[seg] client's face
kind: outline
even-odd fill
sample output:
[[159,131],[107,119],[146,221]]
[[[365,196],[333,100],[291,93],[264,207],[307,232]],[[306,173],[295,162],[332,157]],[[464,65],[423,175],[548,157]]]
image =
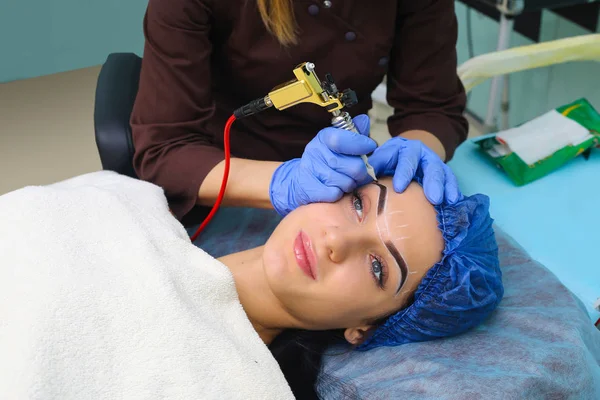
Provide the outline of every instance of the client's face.
[[263,257],[265,271],[270,288],[287,311],[300,324],[297,328],[315,330],[367,327],[374,321],[391,314],[407,304],[426,272],[440,260],[444,245],[442,234],[437,227],[437,214],[418,184],[412,183],[402,195],[395,192],[390,179],[383,179],[376,183],[368,184],[351,195],[347,195],[335,203],[319,203],[300,207],[288,215],[278,226],[266,244]]

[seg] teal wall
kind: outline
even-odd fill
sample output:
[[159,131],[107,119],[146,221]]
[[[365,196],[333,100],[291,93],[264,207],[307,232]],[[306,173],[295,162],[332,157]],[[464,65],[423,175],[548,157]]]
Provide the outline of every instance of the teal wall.
[[[18,80],[101,64],[110,52],[134,52],[141,55],[143,48],[142,22],[147,0],[0,0],[0,82]],[[583,63],[573,63],[512,74],[510,81],[510,126],[524,122],[550,109],[572,101],[579,97],[587,97],[600,111],[600,63],[587,62]],[[498,31],[498,23],[472,10],[473,43],[475,55],[495,51]],[[589,33],[574,24],[549,12],[543,14],[541,36],[543,41]],[[468,59],[466,20],[466,6],[456,1],[456,12],[459,22],[459,36],[458,46],[459,63]],[[473,90],[468,109],[477,116],[484,119],[490,83],[486,82]],[[519,34],[512,34],[511,46],[525,45],[533,43]]]
[[110,52],[133,52],[142,55],[143,46],[142,19],[148,0],[0,0],[0,82],[5,82],[61,72],[101,64]]
[[[573,62],[510,74],[509,83],[509,125],[514,126],[529,120],[552,109],[582,97],[586,97],[600,113],[600,62]],[[474,54],[478,55],[495,51],[497,44],[499,23],[471,9],[471,18]],[[540,41],[547,41],[592,33],[549,11],[543,11]],[[486,114],[491,80],[474,88],[471,94],[468,106],[470,112],[483,120]],[[467,7],[456,1],[456,13],[459,23],[459,36],[457,48],[459,63],[466,61],[469,57],[466,23]],[[510,39],[511,47],[533,44],[534,42],[517,33],[513,33]]]

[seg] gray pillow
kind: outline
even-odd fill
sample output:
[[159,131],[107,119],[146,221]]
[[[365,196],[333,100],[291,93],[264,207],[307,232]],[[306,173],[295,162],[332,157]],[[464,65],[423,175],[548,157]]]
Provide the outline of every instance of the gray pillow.
[[500,263],[504,276],[505,295],[498,309],[484,324],[461,336],[429,342],[414,343],[391,348],[380,348],[365,352],[343,352],[339,349],[326,357],[317,387],[322,399],[434,399],[438,400],[493,399],[600,399],[600,332],[594,326],[583,304],[547,269],[535,261],[510,237],[495,227],[500,251]]

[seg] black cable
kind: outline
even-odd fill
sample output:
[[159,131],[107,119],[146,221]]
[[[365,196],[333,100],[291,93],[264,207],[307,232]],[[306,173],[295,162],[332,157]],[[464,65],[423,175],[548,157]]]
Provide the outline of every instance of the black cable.
[[267,104],[264,97],[252,101],[249,103],[235,110],[233,114],[237,119],[240,119],[259,113],[271,107]]

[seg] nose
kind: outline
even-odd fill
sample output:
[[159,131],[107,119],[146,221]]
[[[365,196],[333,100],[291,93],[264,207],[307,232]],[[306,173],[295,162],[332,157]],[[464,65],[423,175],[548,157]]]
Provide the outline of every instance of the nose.
[[347,227],[342,228],[338,227],[328,227],[325,231],[325,238],[324,242],[326,247],[327,254],[330,260],[335,263],[340,263],[347,259],[351,256],[352,253],[358,251],[361,247],[361,236],[356,229],[350,229]]

